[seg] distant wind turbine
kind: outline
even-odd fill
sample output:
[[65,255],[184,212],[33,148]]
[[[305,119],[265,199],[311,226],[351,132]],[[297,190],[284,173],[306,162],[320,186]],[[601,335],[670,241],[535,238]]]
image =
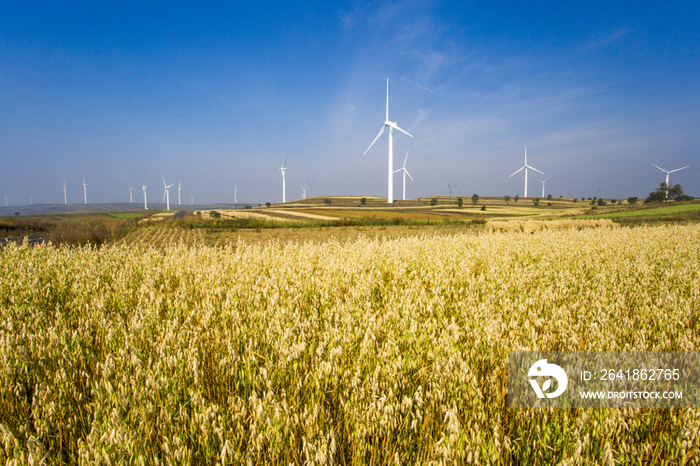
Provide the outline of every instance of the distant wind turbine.
[[67,204],[67,194],[66,192],[67,188],[65,182],[65,178],[63,181],[63,188],[64,200],[64,204]]
[[234,204],[237,204],[237,185],[235,185],[234,188]]
[[393,130],[396,129],[413,138],[413,136],[399,127],[398,127],[396,122],[389,121],[389,80],[387,77],[387,88],[386,111],[386,119],[383,127],[363,155],[365,155],[377,140],[383,133],[388,126],[389,130],[388,162],[388,203],[393,203]]
[[129,189],[130,203],[133,203],[133,197],[132,188],[129,184]]
[[454,192],[454,187],[455,189],[458,185],[455,183],[453,184],[448,181],[448,187],[450,199],[450,204],[454,203],[453,202]]
[[538,181],[543,183],[542,192],[542,196],[544,199],[545,195],[545,183],[549,178],[544,179],[546,180],[538,180]]
[[660,170],[666,173],[666,177],[665,181],[667,189],[666,192],[666,198],[668,198],[668,188],[670,187],[669,182],[669,177],[670,173],[676,172],[690,167],[688,166],[687,166],[677,169],[669,171],[665,170],[658,166],[654,164],[651,164]]
[[286,188],[285,173],[287,169],[286,167],[286,163],[289,153],[288,153],[286,157],[282,166],[278,168],[281,172],[282,176],[282,181],[283,181],[282,185],[283,189],[283,194],[282,203],[286,203]]
[[532,167],[527,164],[527,148],[525,148],[525,163],[523,167],[522,167],[514,173],[509,176],[509,178],[513,176],[518,173],[524,169],[525,171],[524,197],[527,198],[527,185],[528,173],[528,169],[531,169],[541,174],[545,174],[544,173]]
[[86,181],[85,183],[85,178],[83,178],[83,182],[84,196],[84,203],[87,204],[86,185],[87,187]]
[[171,185],[167,185],[164,179],[164,177],[162,177],[163,182],[164,186],[164,194],[163,201],[167,202],[166,206],[166,210],[170,211],[169,206],[169,188],[173,186],[171,183]]
[[394,173],[398,172],[403,171],[403,200],[406,200],[406,174],[412,180],[410,181],[414,181],[410,174],[407,170],[406,168],[406,164],[409,152],[408,150],[403,164],[403,166],[399,169],[394,171]]
[[303,191],[302,199],[306,199],[306,189],[302,186],[304,185],[300,185]]
[[181,205],[181,183],[179,179],[178,184],[178,205]]
[[144,182],[142,187],[144,196],[144,210],[148,210],[147,205],[147,187]]

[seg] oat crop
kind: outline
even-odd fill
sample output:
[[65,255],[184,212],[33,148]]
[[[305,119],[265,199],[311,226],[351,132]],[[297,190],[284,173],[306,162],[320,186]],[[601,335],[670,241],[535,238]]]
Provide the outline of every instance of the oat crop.
[[681,464],[698,461],[699,410],[510,410],[506,404],[508,351],[522,350],[697,350],[700,339],[700,225],[634,228],[562,228],[387,239],[217,247],[173,245],[159,249],[144,246],[64,247],[8,245],[0,254],[0,462],[7,464],[306,464],[310,465],[377,464]]

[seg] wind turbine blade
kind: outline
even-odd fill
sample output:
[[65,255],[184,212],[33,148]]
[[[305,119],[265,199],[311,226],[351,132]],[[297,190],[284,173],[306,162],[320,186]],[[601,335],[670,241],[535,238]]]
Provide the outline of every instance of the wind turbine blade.
[[393,173],[396,173],[404,170],[403,168],[399,168],[399,169],[393,171]]
[[283,169],[286,165],[286,163],[289,153],[289,151],[288,154],[286,156],[283,164],[282,167]]
[[408,154],[409,156],[409,152],[407,149],[407,153],[404,161],[403,167],[405,167],[407,162]]
[[166,186],[167,188],[166,183],[164,179],[164,177],[162,177],[162,180],[165,188]]
[[386,117],[385,121],[389,121],[389,78],[387,78],[387,87],[386,106]]
[[411,181],[415,181],[414,180],[411,176],[409,172],[404,168],[405,169],[403,169],[408,176],[411,180]]
[[414,137],[411,134],[402,129],[396,125],[394,124],[389,125],[393,128],[398,130],[411,137]]
[[530,166],[527,166],[527,168],[531,169],[539,173],[544,174],[544,173],[539,170],[536,169]]
[[383,133],[386,127],[384,125],[378,134],[368,148],[363,155],[365,155],[370,149],[376,141]]
[[684,167],[670,171],[669,173],[677,172],[678,171],[682,170],[686,168],[689,168],[689,166],[686,166]]
[[666,173],[671,173],[667,171],[656,165],[652,163],[653,167],[654,166],[658,169]]
[[526,167],[524,166],[522,167],[517,171],[510,175],[509,178],[513,176],[521,171]]
[[164,192],[162,202],[165,202],[166,192],[165,190]]

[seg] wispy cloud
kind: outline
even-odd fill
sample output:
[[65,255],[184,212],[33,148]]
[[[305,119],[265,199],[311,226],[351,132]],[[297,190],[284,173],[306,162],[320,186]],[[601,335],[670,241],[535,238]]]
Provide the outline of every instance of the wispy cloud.
[[582,51],[590,51],[599,48],[604,47],[614,42],[631,33],[633,31],[630,29],[622,27],[612,32],[610,32],[593,39],[583,46]]

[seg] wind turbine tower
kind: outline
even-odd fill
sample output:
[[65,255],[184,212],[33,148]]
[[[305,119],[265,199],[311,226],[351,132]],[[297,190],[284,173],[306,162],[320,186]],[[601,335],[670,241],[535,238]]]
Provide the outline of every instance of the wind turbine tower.
[[365,155],[388,126],[389,130],[388,161],[388,202],[389,204],[393,203],[393,130],[396,129],[413,138],[413,136],[396,125],[398,124],[389,120],[389,80],[387,77],[387,88],[386,111],[386,119],[383,127],[363,155]]
[[83,178],[83,182],[84,196],[84,204],[87,204],[86,185],[87,187],[86,181],[85,183],[85,178]]
[[144,210],[148,210],[147,205],[147,187],[145,184],[142,186],[144,197]]
[[306,199],[306,190],[303,186],[302,184],[301,187],[303,191],[302,199]]
[[132,188],[129,184],[129,191],[130,203],[133,203],[133,197]]
[[166,201],[166,210],[170,211],[169,206],[169,188],[173,186],[171,183],[171,185],[167,185],[164,179],[164,177],[162,177],[163,182],[164,186],[164,196],[163,200]]
[[282,166],[277,169],[281,170],[282,178],[283,184],[282,182],[283,192],[282,203],[286,203],[286,188],[285,173],[287,169],[286,167],[286,163],[289,153],[288,153],[286,157]]
[[178,184],[178,205],[181,205],[181,183],[179,179]]
[[235,185],[234,188],[234,204],[237,204],[237,185]]
[[64,204],[67,204],[67,194],[66,192],[67,188],[65,182],[65,178],[63,181],[63,188],[64,200]]
[[403,200],[406,200],[406,174],[412,180],[410,181],[414,181],[410,174],[407,170],[406,168],[406,164],[409,152],[408,150],[403,165],[400,169],[394,171],[394,173],[401,171],[403,171]]
[[690,167],[688,166],[687,166],[677,169],[669,171],[665,170],[658,166],[654,164],[651,164],[660,170],[666,173],[666,177],[665,181],[667,189],[666,190],[666,198],[668,198],[668,188],[670,187],[669,182],[669,177],[670,173],[676,172]]
[[545,182],[550,178],[548,178],[544,180],[538,180],[538,181],[543,183],[542,190],[542,196],[544,199],[545,195]]
[[525,171],[524,197],[527,198],[527,185],[528,173],[528,169],[531,169],[541,174],[545,174],[544,173],[532,167],[527,164],[527,148],[525,148],[525,162],[523,167],[522,167],[514,173],[509,176],[509,178],[513,176],[518,173],[524,169]]

